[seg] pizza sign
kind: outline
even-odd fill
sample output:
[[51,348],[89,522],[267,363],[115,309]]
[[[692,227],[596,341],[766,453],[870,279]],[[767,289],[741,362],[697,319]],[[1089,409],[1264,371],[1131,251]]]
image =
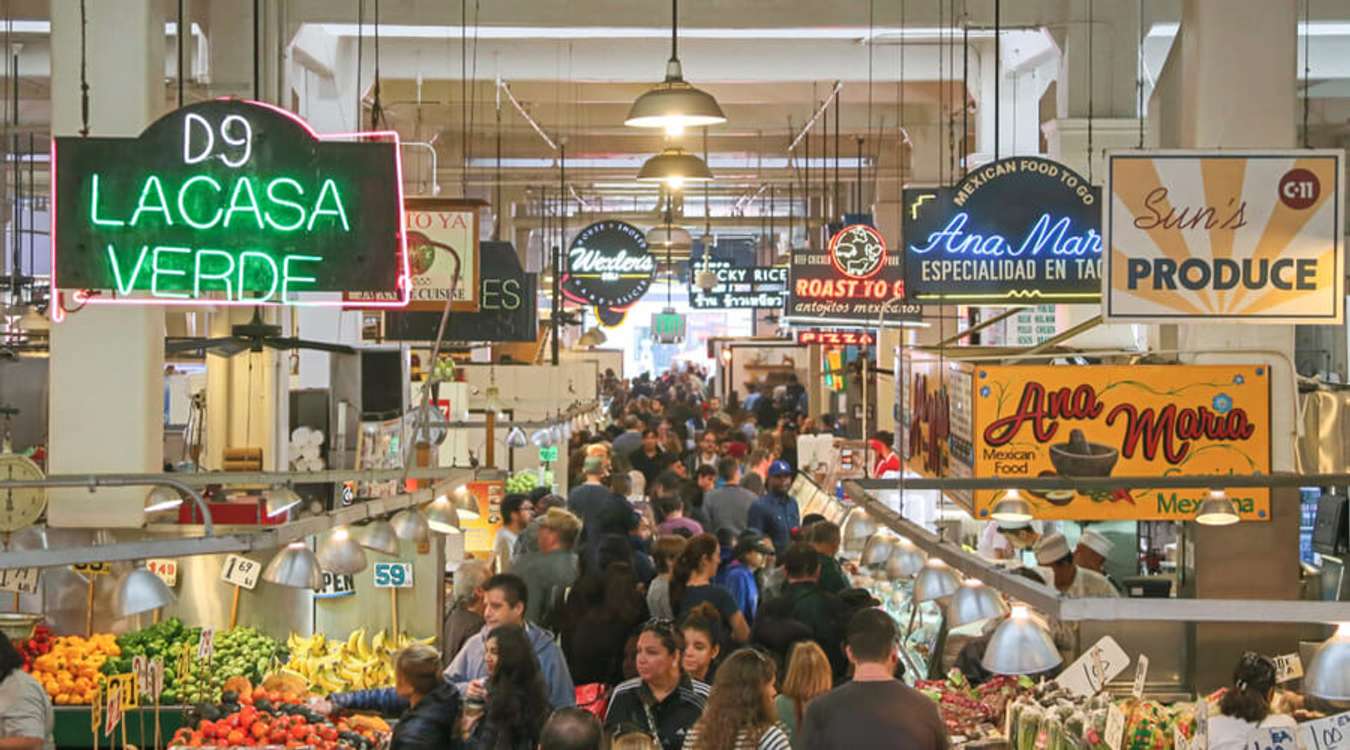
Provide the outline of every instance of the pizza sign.
[[875,337],[868,331],[833,331],[809,329],[796,331],[796,340],[798,344],[817,344],[847,346],[872,346],[875,342]]

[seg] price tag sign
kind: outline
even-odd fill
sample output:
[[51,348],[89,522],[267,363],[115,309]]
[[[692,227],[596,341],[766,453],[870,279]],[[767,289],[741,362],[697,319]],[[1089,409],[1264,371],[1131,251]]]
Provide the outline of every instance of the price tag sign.
[[111,572],[111,567],[109,563],[103,562],[97,562],[93,563],[83,563],[77,564],[70,566],[75,573],[85,576],[105,575]]
[[1299,750],[1295,733],[1296,729],[1284,727],[1279,728],[1257,729],[1245,745],[1243,750]]
[[256,587],[261,568],[261,564],[253,560],[237,555],[231,554],[226,559],[221,576],[221,580],[227,583],[238,586],[251,591]]
[[1276,668],[1276,683],[1283,683],[1301,678],[1305,674],[1299,653],[1293,653],[1276,656],[1274,660]]
[[168,587],[173,588],[177,586],[178,572],[178,561],[174,559],[149,559],[146,564],[147,568],[161,579]]
[[123,710],[138,707],[137,676],[134,672],[107,676],[108,691],[120,693],[119,708]]
[[1105,685],[1128,667],[1130,660],[1124,651],[1112,637],[1106,636],[1096,643],[1058,676],[1055,680],[1060,686],[1073,693],[1083,697],[1089,697],[1101,691]]
[[1124,738],[1126,719],[1124,712],[1116,705],[1112,704],[1109,709],[1105,731],[1105,742],[1111,750],[1120,750]]
[[39,573],[37,568],[17,568],[0,570],[0,591],[24,594],[33,594],[37,592]]
[[1173,738],[1175,750],[1189,750],[1190,746],[1190,742],[1186,737],[1180,723],[1173,724]]
[[163,657],[157,656],[150,660],[149,669],[149,675],[150,677],[148,694],[157,704],[164,690],[164,674],[165,670]]
[[373,568],[374,584],[376,588],[413,588],[413,569],[411,563],[399,562],[375,562]]
[[1332,716],[1299,724],[1297,729],[1301,747],[1305,750],[1350,750],[1350,711]]
[[1142,698],[1146,682],[1149,663],[1149,658],[1142,654],[1138,656],[1136,671],[1132,688],[1132,692],[1135,698]]
[[214,651],[214,628],[204,628],[201,633],[197,651],[198,660],[209,661],[213,655]]
[[542,462],[554,462],[558,460],[559,449],[556,445],[554,446],[539,447],[539,460]]
[[120,723],[122,719],[122,693],[110,683],[106,693],[106,700],[104,706],[104,735],[112,735],[114,730]]
[[144,655],[138,654],[132,658],[132,673],[135,678],[135,694],[140,695],[148,693],[149,680],[148,661]]
[[1208,702],[1203,695],[1198,695],[1195,718],[1196,724],[1196,731],[1191,742],[1191,750],[1208,750],[1208,728],[1209,706]]
[[334,574],[325,570],[323,574],[323,585],[319,591],[315,593],[314,598],[319,599],[329,599],[346,597],[355,595],[354,578],[351,574]]

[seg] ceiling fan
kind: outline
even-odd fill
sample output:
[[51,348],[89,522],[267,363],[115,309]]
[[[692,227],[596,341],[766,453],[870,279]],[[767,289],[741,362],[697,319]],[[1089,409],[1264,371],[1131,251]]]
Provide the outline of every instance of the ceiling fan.
[[231,336],[214,338],[196,337],[170,337],[165,340],[165,355],[184,354],[195,352],[230,357],[246,351],[261,352],[266,348],[281,350],[304,349],[340,353],[355,354],[356,350],[349,346],[282,336],[282,326],[263,322],[260,309],[255,306],[252,320],[231,326]]

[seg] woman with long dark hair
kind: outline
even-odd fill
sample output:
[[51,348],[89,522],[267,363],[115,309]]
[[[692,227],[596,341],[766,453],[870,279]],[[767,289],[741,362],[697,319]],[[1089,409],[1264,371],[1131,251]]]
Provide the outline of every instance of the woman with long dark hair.
[[482,716],[470,731],[466,744],[468,750],[533,750],[538,744],[543,725],[550,711],[547,689],[534,650],[523,629],[518,626],[501,626],[489,632],[485,647],[485,663],[488,673],[485,689],[487,696]]
[[663,750],[680,750],[686,734],[703,713],[709,690],[706,684],[690,679],[681,669],[684,642],[679,632],[670,620],[653,620],[643,625],[637,642],[636,669],[639,677],[617,685],[611,697],[604,720],[605,729],[614,736],[633,731],[644,733],[656,739]]
[[1240,659],[1234,671],[1234,684],[1227,689],[1220,702],[1219,715],[1211,716],[1208,721],[1209,750],[1236,750],[1249,744],[1258,730],[1276,727],[1294,728],[1297,724],[1291,715],[1272,713],[1270,704],[1275,692],[1276,667],[1273,660],[1262,654],[1247,651]]
[[682,663],[683,670],[693,679],[707,683],[711,683],[725,633],[719,613],[711,604],[704,602],[691,609],[680,622],[680,631],[685,643],[685,648]]
[[7,750],[55,750],[53,738],[54,714],[50,699],[40,683],[23,670],[23,657],[4,633],[0,633],[0,748]]
[[574,683],[578,685],[597,683],[612,685],[622,681],[626,642],[646,618],[646,600],[639,588],[631,548],[622,537],[608,537],[600,545],[597,570],[585,565],[586,571],[573,586],[559,616],[561,645]]
[[735,643],[747,643],[751,635],[747,618],[739,609],[731,593],[724,587],[711,583],[720,565],[720,548],[716,537],[705,533],[692,537],[676,562],[670,586],[670,599],[675,608],[677,616],[682,617],[701,603],[710,603],[720,614],[727,631]]
[[771,658],[753,649],[743,649],[731,655],[719,669],[703,716],[686,737],[683,750],[790,750],[789,739],[779,724],[774,702],[776,694],[775,687],[776,668]]

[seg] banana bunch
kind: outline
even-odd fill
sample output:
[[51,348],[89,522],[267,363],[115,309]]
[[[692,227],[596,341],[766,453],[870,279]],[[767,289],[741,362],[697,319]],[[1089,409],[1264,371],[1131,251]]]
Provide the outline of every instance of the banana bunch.
[[383,629],[368,641],[366,628],[359,628],[351,633],[345,641],[331,639],[321,633],[306,637],[292,633],[286,642],[291,657],[283,670],[301,676],[309,685],[312,691],[326,694],[390,686],[394,684],[394,659],[398,651],[415,643],[427,645],[434,643],[435,636],[417,640],[402,632],[391,638]]

